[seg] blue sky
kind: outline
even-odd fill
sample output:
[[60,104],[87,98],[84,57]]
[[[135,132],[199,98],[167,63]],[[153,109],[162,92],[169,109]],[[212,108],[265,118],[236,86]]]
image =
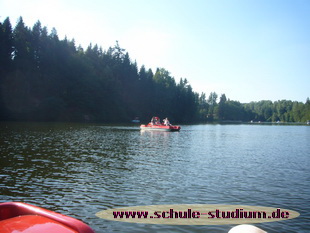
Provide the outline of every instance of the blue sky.
[[140,0],[55,0],[51,1],[33,0],[0,0],[0,22],[9,16],[13,27],[17,23],[18,16],[22,16],[27,26],[32,27],[38,19],[50,30],[55,27],[61,40],[66,36],[70,39],[74,38],[77,45],[81,44],[85,49],[90,43],[99,45],[105,50],[118,40],[120,45],[128,51],[132,60],[136,60],[139,66],[144,65],[154,71],[158,67],[166,68],[177,81],[181,78],[186,78],[197,93],[205,92],[207,96],[214,91],[219,94],[225,93],[228,98],[245,103],[250,101],[269,100],[275,101],[284,99],[305,102],[306,98],[310,96],[310,1],[306,0],[158,0],[154,1]]

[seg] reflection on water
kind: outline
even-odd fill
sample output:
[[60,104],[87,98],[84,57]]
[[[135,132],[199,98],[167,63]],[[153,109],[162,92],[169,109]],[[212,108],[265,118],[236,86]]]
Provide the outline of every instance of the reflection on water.
[[21,201],[37,205],[78,218],[86,222],[98,232],[226,232],[233,226],[180,226],[136,224],[110,221],[97,218],[94,214],[101,210],[126,206],[177,204],[227,204],[265,206],[291,209],[301,213],[300,217],[287,221],[259,224],[258,226],[269,232],[306,232],[310,230],[306,220],[309,216],[309,150],[310,127],[304,126],[212,125],[183,126],[180,132],[172,132],[141,131],[135,126],[108,126],[84,124],[8,123],[1,123],[0,150],[0,201]]

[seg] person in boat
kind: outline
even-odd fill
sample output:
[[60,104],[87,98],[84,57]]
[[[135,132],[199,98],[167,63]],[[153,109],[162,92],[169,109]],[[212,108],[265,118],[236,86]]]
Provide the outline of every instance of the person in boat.
[[167,117],[163,120],[164,125],[166,126],[170,126],[170,123]]
[[160,119],[157,117],[152,117],[151,121],[151,125],[160,125]]
[[155,124],[155,118],[153,116],[150,123],[152,124],[150,125],[153,125]]
[[155,117],[155,123],[156,125],[160,125],[160,121],[159,117]]

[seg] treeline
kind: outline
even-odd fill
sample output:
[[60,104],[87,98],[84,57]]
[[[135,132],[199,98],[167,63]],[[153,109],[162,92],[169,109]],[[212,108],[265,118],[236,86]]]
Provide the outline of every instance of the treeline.
[[242,104],[237,101],[233,101],[226,98],[225,94],[222,94],[218,102],[217,101],[218,95],[215,93],[211,93],[208,100],[209,106],[208,117],[213,120],[224,121],[233,121],[274,122],[299,122],[304,123],[310,120],[310,101],[308,97],[305,104],[301,102],[286,100],[277,101],[273,102],[269,100],[264,100],[257,102],[253,102]]
[[168,117],[173,122],[183,123],[202,122],[220,120],[249,121],[253,120],[268,121],[305,121],[310,119],[309,98],[306,103],[287,101],[272,102],[267,101],[245,104],[227,99],[224,94],[218,99],[217,93],[211,93],[208,99],[204,93],[199,94],[194,92],[187,79],[181,78],[178,83],[165,68],[157,68],[155,73],[150,69],[146,69],[143,65],[139,68],[136,62],[131,60],[129,54],[117,43],[105,51],[97,45],[90,44],[86,49],[75,45],[75,41],[66,39],[60,40],[55,28],[49,33],[47,28],[42,26],[39,21],[31,28],[27,27],[21,16],[13,30],[9,17],[0,24],[0,120],[47,121],[87,121],[110,122],[128,122],[138,116],[143,121],[147,121],[154,115],[162,117]]
[[39,21],[31,28],[26,27],[21,17],[13,30],[9,18],[0,25],[1,73],[1,120],[65,121],[89,121],[112,122],[128,122],[138,116],[142,120],[149,120],[154,114],[162,117],[167,116],[172,120],[180,122],[192,122],[195,118],[195,94],[185,78],[176,83],[174,78],[170,76],[169,72],[162,68],[153,73],[152,69],[147,69],[143,66],[139,69],[136,62],[131,61],[129,54],[116,43],[115,47],[110,47],[107,51],[103,51],[98,45],[89,45],[85,51],[81,46],[76,46],[74,40],[64,39],[60,40],[55,29],[49,33],[46,27],[42,27]]

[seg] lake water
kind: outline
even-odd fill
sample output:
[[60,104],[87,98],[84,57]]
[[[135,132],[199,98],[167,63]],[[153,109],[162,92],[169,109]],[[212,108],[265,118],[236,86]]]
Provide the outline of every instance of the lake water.
[[101,219],[94,215],[99,211],[112,208],[132,206],[174,204],[220,204],[262,206],[282,208],[300,212],[300,217],[290,220],[257,224],[255,225],[269,232],[310,232],[310,206],[309,170],[310,164],[310,126],[222,125],[196,125],[182,126],[181,132],[140,132],[139,126],[110,126],[95,124],[2,123],[0,141],[0,201],[22,201],[56,211],[79,219],[90,225],[97,233],[106,232],[227,232],[234,225],[196,226],[157,225],[117,222]]

